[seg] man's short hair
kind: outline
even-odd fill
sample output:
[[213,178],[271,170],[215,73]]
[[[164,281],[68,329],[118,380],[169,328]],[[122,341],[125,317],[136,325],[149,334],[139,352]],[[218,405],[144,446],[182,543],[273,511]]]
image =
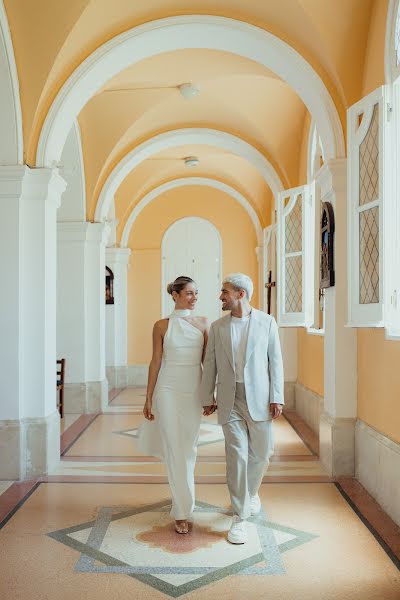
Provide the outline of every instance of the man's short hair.
[[229,283],[238,291],[243,289],[246,293],[246,295],[249,301],[251,300],[254,288],[252,279],[248,276],[242,273],[234,273],[225,277],[222,284]]

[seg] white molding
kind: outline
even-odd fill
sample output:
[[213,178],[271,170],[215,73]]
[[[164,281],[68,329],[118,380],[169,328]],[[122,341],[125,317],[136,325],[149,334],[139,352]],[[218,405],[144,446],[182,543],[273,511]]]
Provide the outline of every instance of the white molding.
[[0,138],[0,164],[17,164],[22,165],[24,161],[23,150],[23,126],[19,87],[19,82],[13,47],[7,16],[4,5],[3,0],[0,0],[0,88],[1,92],[0,129],[2,132]]
[[398,475],[400,471],[400,445],[381,433],[374,429],[362,420],[357,420],[355,431],[356,477],[360,482],[395,522],[400,526],[400,479]]
[[57,222],[57,234],[59,242],[92,242],[105,244],[108,237],[109,229],[108,224],[104,223],[78,222]]
[[133,209],[128,218],[123,231],[121,239],[121,247],[128,247],[130,233],[135,221],[146,206],[162,194],[172,189],[185,186],[205,186],[214,188],[228,194],[243,206],[253,222],[256,231],[258,243],[262,244],[262,229],[260,221],[254,209],[246,198],[239,192],[232,187],[220,181],[203,177],[189,177],[172,180],[153,189],[140,199]]
[[386,22],[386,29],[385,42],[384,59],[385,81],[389,85],[393,83],[400,73],[400,69],[396,63],[395,46],[394,41],[395,33],[396,19],[399,8],[399,0],[389,0]]
[[174,148],[184,145],[205,145],[223,149],[245,159],[256,168],[272,191],[274,195],[283,189],[282,182],[273,167],[261,152],[239,137],[223,131],[204,128],[182,128],[157,135],[147,140],[131,150],[114,168],[103,185],[97,204],[95,214],[95,221],[101,221],[106,219],[110,206],[114,199],[115,193],[122,182],[139,164],[153,155],[167,149]]
[[110,79],[129,66],[157,54],[188,48],[207,49],[232,53],[254,61],[272,71],[292,88],[300,96],[316,123],[328,159],[345,156],[345,146],[342,126],[336,107],[324,83],[314,69],[297,51],[282,40],[265,30],[241,21],[218,16],[200,15],[189,15],[165,18],[140,25],[116,36],[98,48],[77,67],[62,87],[49,110],[40,137],[37,152],[37,165],[50,165],[59,161],[65,140],[75,118],[90,99]]

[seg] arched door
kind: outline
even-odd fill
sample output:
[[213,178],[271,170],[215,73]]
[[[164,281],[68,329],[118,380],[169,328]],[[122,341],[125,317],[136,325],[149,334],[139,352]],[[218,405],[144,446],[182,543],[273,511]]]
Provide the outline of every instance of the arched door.
[[196,217],[188,217],[175,222],[165,233],[162,244],[162,314],[165,318],[173,309],[173,303],[170,296],[166,290],[167,284],[180,275],[185,275],[191,277],[196,281],[199,291],[199,298],[196,309],[195,314],[206,316],[211,321],[218,319],[221,314],[220,303],[219,299],[221,282],[222,256],[221,240],[218,230],[207,220]]

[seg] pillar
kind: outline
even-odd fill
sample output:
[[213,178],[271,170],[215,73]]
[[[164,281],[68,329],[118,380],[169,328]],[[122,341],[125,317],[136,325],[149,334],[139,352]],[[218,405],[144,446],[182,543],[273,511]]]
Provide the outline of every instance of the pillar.
[[113,272],[114,278],[114,304],[110,304],[106,305],[106,355],[107,377],[110,387],[117,388],[125,387],[127,384],[127,351],[128,341],[127,337],[128,327],[127,317],[128,299],[128,284],[127,280],[130,256],[132,251],[128,248],[121,248],[114,247],[110,248],[106,248],[106,266]]
[[0,479],[27,479],[46,474],[58,463],[60,454],[60,421],[56,404],[56,212],[66,185],[56,169],[31,169],[26,166],[0,166],[0,204],[2,217],[0,222],[1,291],[0,332],[0,363],[1,367],[0,388]]
[[105,246],[108,234],[108,228],[104,223],[74,222],[57,223],[57,263],[58,267],[57,278],[57,358],[66,358],[65,391],[65,412],[85,414],[100,411],[108,405],[108,389],[105,371]]

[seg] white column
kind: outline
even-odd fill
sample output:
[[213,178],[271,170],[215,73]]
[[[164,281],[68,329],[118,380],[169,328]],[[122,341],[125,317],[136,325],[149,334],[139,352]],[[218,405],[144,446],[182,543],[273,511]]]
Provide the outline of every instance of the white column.
[[107,376],[110,386],[116,388],[125,387],[127,383],[127,335],[128,327],[127,318],[128,296],[127,279],[131,250],[128,248],[116,248],[106,248],[106,266],[113,272],[114,278],[114,304],[106,305],[106,354]]
[[0,455],[0,479],[23,479],[47,473],[59,460],[60,424],[56,401],[56,213],[66,184],[55,169],[31,169],[25,166],[7,167],[0,166],[0,247],[2,287],[0,306]]
[[105,245],[109,229],[104,223],[66,222],[57,224],[58,239],[57,244],[58,255],[57,292],[57,356],[66,360],[65,411],[69,413],[88,413],[97,411],[107,406],[107,384],[105,372]]
[[354,430],[357,411],[357,345],[356,330],[347,327],[347,191],[346,187],[347,177],[347,160],[332,160],[321,169],[317,176],[317,184],[320,189],[321,202],[328,201],[333,205],[335,218],[335,235],[334,252],[335,286],[325,290],[325,325],[324,348],[324,410],[320,424],[320,455],[325,468],[334,476],[354,474]]

